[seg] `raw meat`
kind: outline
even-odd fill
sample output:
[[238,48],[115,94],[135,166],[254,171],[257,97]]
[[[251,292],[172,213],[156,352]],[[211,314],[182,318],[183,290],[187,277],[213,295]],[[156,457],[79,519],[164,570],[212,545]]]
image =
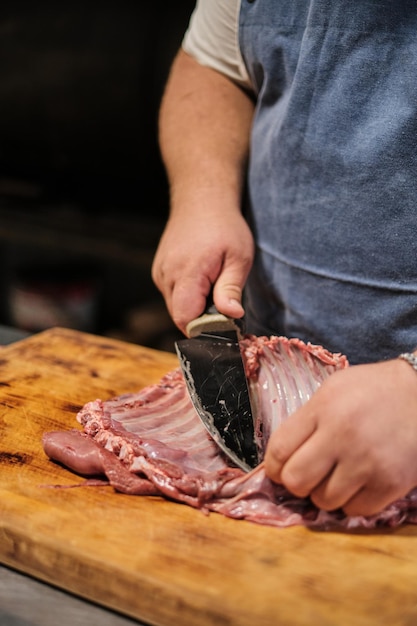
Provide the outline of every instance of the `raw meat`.
[[[197,508],[205,512],[214,511],[230,517],[281,527],[298,524],[319,528],[373,528],[380,525],[396,526],[406,521],[417,523],[417,490],[388,507],[381,514],[370,517],[346,517],[342,511],[328,512],[317,509],[309,499],[296,498],[283,487],[272,482],[266,477],[262,463],[248,474],[232,466],[208,434],[191,403],[180,369],[167,373],[160,382],[135,393],[123,395],[106,401],[96,400],[85,405],[76,417],[85,432],[77,430],[44,433],[43,444],[46,455],[85,477],[103,475],[117,491],[134,495],[160,495]],[[336,370],[349,366],[345,356],[331,353],[321,347],[282,337],[249,337],[242,340],[241,347],[255,410],[257,441],[261,460],[271,432],[296,409],[308,400],[323,380]]]

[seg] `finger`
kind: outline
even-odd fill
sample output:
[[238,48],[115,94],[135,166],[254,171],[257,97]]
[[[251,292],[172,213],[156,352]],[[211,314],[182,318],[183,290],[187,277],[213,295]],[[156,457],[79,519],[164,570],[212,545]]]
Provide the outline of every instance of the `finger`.
[[370,516],[381,512],[382,510],[396,499],[395,497],[386,497],[386,494],[377,494],[370,488],[366,487],[354,494],[352,498],[342,506],[343,509],[346,515],[354,517],[357,516]]
[[272,433],[267,446],[265,456],[265,470],[270,479],[277,483],[281,483],[281,473],[284,466],[290,458],[313,434],[316,430],[316,419],[302,407],[277,429]]
[[331,475],[336,463],[336,459],[333,453],[329,448],[327,438],[324,437],[316,430],[289,458],[281,470],[281,482],[290,492],[300,497],[307,497],[324,482],[326,478]]
[[334,510],[342,508],[362,490],[366,481],[366,478],[363,472],[355,473],[355,468],[349,467],[342,463],[337,463],[329,474],[318,486],[311,490],[310,497],[316,506],[327,511]]
[[401,487],[397,484],[392,486],[385,484],[377,484],[374,482],[369,482],[359,491],[343,505],[343,509],[346,514],[350,516],[356,516],[360,515],[369,516],[379,513],[385,508],[396,500],[405,496],[410,489],[403,485]]
[[339,463],[329,477],[310,494],[313,502],[320,508],[327,510],[342,508],[346,514],[354,516],[361,515],[369,516],[378,513],[384,508],[397,499],[405,496],[413,485],[408,486],[399,473],[394,470],[383,472],[375,472],[370,462],[362,456],[355,461],[355,457],[348,463]]
[[225,267],[219,276],[214,286],[213,294],[214,302],[218,311],[224,314],[237,319],[243,317],[244,311],[241,301],[243,288],[250,268],[250,262],[246,259]]
[[225,278],[221,277],[216,283],[213,292],[213,296],[214,302],[218,311],[223,314],[236,319],[243,317],[244,311],[241,301],[242,297],[242,288],[240,285],[229,282],[225,282]]

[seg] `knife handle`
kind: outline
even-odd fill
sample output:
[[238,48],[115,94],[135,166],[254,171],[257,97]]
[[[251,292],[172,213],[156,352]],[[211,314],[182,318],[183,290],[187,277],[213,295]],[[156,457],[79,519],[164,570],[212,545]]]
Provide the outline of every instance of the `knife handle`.
[[241,335],[241,328],[242,322],[233,318],[228,317],[218,312],[214,304],[211,302],[207,307],[204,313],[199,317],[189,322],[186,328],[186,335],[191,338],[199,335],[204,332],[219,332],[231,330],[236,331],[240,339]]

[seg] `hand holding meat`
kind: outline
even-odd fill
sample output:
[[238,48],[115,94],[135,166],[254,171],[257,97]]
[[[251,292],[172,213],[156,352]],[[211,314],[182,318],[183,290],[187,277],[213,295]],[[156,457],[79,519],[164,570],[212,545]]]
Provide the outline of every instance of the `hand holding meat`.
[[201,314],[206,306],[206,300],[214,284],[214,303],[220,312],[231,317],[240,318],[244,313],[241,303],[242,290],[252,262],[253,254],[253,239],[248,227],[239,210],[214,210],[208,215],[204,205],[187,212],[176,213],[169,221],[162,238],[153,265],[153,279],[164,296],[169,311],[175,324],[184,332],[187,323]]
[[403,496],[417,484],[417,374],[405,363],[397,359],[382,363],[356,366],[335,373],[327,379],[311,399],[274,432],[270,440],[265,459],[266,473],[275,481],[283,484],[297,496],[304,497],[309,495],[315,504],[322,509],[331,510],[342,507],[347,515],[371,515],[380,511],[391,502]]

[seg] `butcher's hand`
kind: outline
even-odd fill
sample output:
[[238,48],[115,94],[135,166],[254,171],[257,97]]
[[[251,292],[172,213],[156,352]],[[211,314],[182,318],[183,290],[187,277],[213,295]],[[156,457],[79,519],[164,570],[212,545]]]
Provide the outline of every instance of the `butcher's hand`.
[[175,324],[184,332],[188,322],[202,314],[206,306],[206,300],[212,289],[214,302],[219,312],[231,317],[240,318],[244,313],[241,300],[243,287],[253,261],[254,247],[252,234],[245,220],[239,210],[225,210],[220,207],[211,210],[209,215],[204,211],[177,212],[169,219],[159,245],[153,262],[152,273],[153,280],[163,295],[169,312]]
[[272,434],[265,454],[265,468],[268,476],[299,497],[309,496],[318,507],[329,511],[342,507],[347,515],[371,515],[379,512],[387,505],[406,494],[417,485],[417,373],[403,360],[397,359],[381,363],[355,366],[336,372],[329,377],[311,399]]

